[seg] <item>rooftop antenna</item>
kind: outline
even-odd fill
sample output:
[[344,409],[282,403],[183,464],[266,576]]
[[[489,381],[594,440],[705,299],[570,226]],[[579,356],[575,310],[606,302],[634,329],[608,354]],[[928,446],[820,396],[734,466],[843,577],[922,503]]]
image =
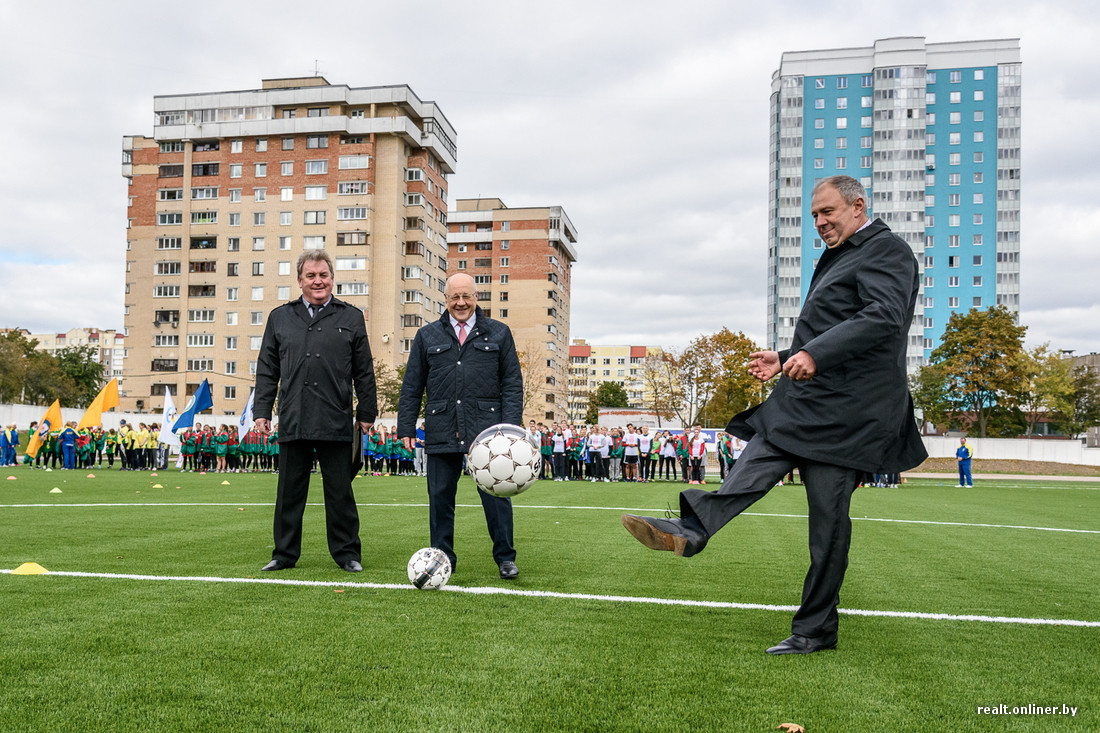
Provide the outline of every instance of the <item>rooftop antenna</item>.
[[322,75],[319,69],[319,59],[315,59],[314,77],[318,77]]

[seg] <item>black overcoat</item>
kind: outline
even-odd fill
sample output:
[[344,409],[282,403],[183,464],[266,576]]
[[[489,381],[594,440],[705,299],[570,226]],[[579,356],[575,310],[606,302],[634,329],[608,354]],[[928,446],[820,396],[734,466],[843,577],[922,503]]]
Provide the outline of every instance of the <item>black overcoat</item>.
[[486,316],[478,306],[474,328],[460,346],[448,313],[419,329],[413,341],[402,385],[397,426],[399,437],[414,437],[422,395],[427,392],[425,415],[425,453],[465,453],[476,436],[484,429],[498,423],[522,424],[523,393],[521,369],[512,334],[507,325]]
[[271,419],[277,392],[279,400],[279,442],[303,439],[337,441],[351,441],[353,437],[353,390],[359,402],[355,406],[355,420],[372,424],[377,416],[377,398],[373,362],[362,311],[334,297],[312,318],[300,298],[273,309],[269,314],[257,364],[253,414],[256,419]]
[[827,249],[818,263],[797,322],[790,349],[779,353],[781,362],[802,349],[816,361],[817,374],[809,381],[793,381],[784,375],[764,403],[735,417],[726,430],[746,440],[756,433],[789,453],[815,461],[870,472],[900,472],[920,464],[927,456],[916,425],[906,377],[906,346],[918,291],[919,269],[911,248],[879,219],[834,248]]

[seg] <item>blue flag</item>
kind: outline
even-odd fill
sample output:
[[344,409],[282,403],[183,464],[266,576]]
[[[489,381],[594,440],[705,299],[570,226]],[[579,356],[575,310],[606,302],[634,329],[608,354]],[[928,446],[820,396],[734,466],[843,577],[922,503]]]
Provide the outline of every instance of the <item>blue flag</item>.
[[181,413],[172,426],[172,432],[178,431],[179,429],[193,426],[196,414],[204,410],[212,408],[213,404],[210,387],[206,379],[204,379]]
[[254,388],[251,392],[244,411],[240,417],[238,424],[238,440],[242,441],[254,422],[253,414],[254,400]]

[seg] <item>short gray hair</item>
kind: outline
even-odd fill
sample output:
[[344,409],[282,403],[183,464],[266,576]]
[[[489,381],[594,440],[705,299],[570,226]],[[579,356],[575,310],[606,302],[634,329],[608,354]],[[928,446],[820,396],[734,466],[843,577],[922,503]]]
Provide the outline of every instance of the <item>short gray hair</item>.
[[821,179],[814,187],[811,196],[816,194],[822,187],[829,186],[837,190],[849,206],[859,199],[863,199],[866,209],[869,205],[867,192],[861,183],[853,177],[845,175],[837,175]]
[[305,262],[325,262],[329,270],[330,276],[334,277],[334,267],[333,262],[330,256],[326,251],[318,249],[307,249],[302,252],[297,261],[297,275],[300,279]]

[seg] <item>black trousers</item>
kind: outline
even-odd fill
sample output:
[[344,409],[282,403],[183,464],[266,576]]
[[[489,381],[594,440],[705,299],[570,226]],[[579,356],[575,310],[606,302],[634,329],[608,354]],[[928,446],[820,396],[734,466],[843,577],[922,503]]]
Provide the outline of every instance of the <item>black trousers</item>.
[[863,472],[853,469],[805,460],[779,449],[758,435],[748,443],[740,457],[731,467],[720,489],[714,493],[692,488],[681,492],[681,515],[698,517],[708,535],[713,535],[728,522],[770,491],[787,473],[797,466],[805,484],[809,514],[810,567],[804,582],[801,604],[792,621],[792,633],[810,637],[835,636],[838,626],[839,593],[847,566],[851,539],[850,500]]
[[[449,557],[453,572],[457,564],[457,556],[454,549],[454,529],[455,509],[458,481],[461,475],[464,453],[448,453],[434,454],[428,453],[427,458],[427,484],[429,499],[430,546],[443,550]],[[513,520],[511,499],[495,497],[477,489],[482,504],[489,533],[493,543],[493,557],[498,565],[506,560],[514,561],[517,555],[513,545]]]
[[335,562],[341,565],[351,560],[361,561],[361,542],[359,536],[359,520],[351,482],[350,442],[298,440],[280,443],[277,495],[274,517],[274,549],[272,559],[295,564],[301,553],[302,521],[308,493],[311,469],[315,453],[320,465],[324,493],[328,548]]

